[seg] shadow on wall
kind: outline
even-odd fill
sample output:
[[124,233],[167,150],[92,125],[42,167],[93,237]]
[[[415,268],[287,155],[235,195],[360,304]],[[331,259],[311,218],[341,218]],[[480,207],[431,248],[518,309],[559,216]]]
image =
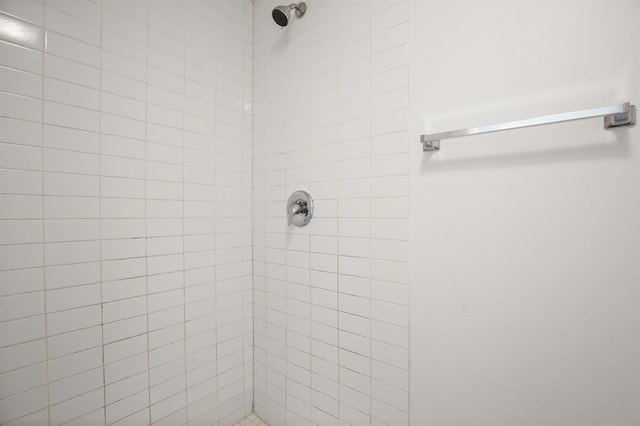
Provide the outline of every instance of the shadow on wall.
[[[506,168],[576,162],[595,161],[606,159],[631,157],[631,150],[629,132],[634,128],[621,128],[603,136],[599,135],[595,142],[587,145],[573,145],[569,147],[562,147],[563,143],[567,142],[566,138],[547,139],[544,145],[553,145],[558,147],[505,153],[499,154],[470,156],[479,152],[476,146],[470,153],[461,154],[468,145],[464,142],[443,140],[440,151],[430,152],[424,152],[421,164],[420,174],[453,171],[467,171],[475,169],[483,169]],[[517,145],[520,141],[516,138],[497,138],[493,136],[469,136],[468,138],[474,139],[473,143],[484,144],[491,144],[492,152],[497,145],[497,151],[505,144]],[[487,138],[503,139],[489,142]],[[460,144],[456,148],[453,144]]]

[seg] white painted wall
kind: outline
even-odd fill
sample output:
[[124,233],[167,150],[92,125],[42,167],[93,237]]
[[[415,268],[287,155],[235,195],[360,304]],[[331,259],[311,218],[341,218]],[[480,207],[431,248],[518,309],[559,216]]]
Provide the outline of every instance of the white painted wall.
[[[252,3],[248,0],[179,1],[81,0],[0,0],[0,18],[17,19],[12,26],[0,22],[0,424],[186,424],[231,424],[251,411],[252,404],[251,168]],[[36,29],[33,41],[15,39],[25,28]]]
[[440,153],[423,153],[418,142],[419,134],[615,104],[627,100],[640,104],[640,4],[636,1],[456,1],[412,0],[411,5],[411,228],[411,423],[417,425],[615,424],[635,425],[640,423],[640,144],[640,127],[605,131],[599,119],[444,141]]

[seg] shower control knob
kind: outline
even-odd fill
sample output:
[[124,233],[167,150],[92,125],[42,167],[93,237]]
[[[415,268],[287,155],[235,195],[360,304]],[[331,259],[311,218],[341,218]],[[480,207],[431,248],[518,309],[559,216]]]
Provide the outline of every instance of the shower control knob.
[[292,193],[289,198],[287,204],[287,211],[288,225],[305,226],[309,223],[314,214],[315,204],[314,200],[308,192],[303,190],[299,190]]

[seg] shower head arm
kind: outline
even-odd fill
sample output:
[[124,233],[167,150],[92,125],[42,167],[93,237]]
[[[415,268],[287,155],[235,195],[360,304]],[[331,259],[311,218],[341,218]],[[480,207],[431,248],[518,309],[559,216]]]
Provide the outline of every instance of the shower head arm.
[[289,10],[295,10],[296,17],[301,17],[305,14],[306,10],[306,3],[302,2],[298,3],[292,3],[288,6]]

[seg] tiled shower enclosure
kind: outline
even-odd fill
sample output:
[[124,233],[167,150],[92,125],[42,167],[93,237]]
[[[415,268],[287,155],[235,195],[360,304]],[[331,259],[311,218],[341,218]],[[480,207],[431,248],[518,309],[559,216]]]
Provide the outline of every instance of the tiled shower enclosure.
[[0,11],[0,279],[0,424],[195,424],[231,424],[251,412],[253,395],[251,222],[252,58],[252,5],[251,1],[1,0]]
[[[306,5],[270,0],[0,0],[0,425],[61,425],[384,426],[640,425],[640,125],[604,128],[600,110],[626,119],[640,100],[640,2],[636,0],[306,0]],[[289,194],[308,194],[314,198],[315,213],[306,227],[287,223]],[[478,134],[541,119],[554,124]],[[421,136],[441,142],[439,151],[422,151]]]

